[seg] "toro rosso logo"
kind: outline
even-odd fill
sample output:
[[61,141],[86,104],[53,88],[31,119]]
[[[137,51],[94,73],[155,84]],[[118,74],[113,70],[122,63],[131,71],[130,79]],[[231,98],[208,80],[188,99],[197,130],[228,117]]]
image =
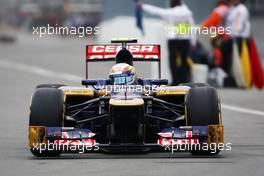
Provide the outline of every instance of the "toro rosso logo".
[[[111,59],[115,58],[116,54],[122,49],[122,46],[116,45],[88,45],[87,47],[86,56],[87,60],[104,60]],[[157,45],[128,45],[127,48],[132,54],[134,58],[143,59],[156,59],[154,60],[160,59],[160,53],[159,46]]]

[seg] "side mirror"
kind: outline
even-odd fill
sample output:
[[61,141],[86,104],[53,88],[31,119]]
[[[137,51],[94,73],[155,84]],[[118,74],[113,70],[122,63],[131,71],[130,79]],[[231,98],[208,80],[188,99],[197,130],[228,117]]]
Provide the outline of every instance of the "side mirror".
[[96,85],[103,86],[110,85],[111,83],[112,82],[108,79],[100,79],[98,80],[82,80],[82,85],[87,86],[98,86]]
[[94,86],[98,84],[98,81],[96,80],[82,80],[82,85],[87,86]]
[[168,80],[166,79],[144,79],[146,80],[141,80],[143,81],[143,85],[157,85],[158,86],[163,85],[167,85],[168,84]]
[[158,80],[153,80],[150,82],[154,85],[159,85],[157,86],[164,85],[168,85],[168,80],[166,79],[156,79]]

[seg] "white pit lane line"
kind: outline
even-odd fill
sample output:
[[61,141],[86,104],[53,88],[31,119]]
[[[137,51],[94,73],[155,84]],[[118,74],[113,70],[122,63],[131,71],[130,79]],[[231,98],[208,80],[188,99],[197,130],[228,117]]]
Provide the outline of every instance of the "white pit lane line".
[[[77,83],[75,82],[80,83],[80,80],[84,79],[83,78],[83,77],[71,74],[61,72],[57,72],[39,67],[30,65],[22,64],[17,62],[2,60],[0,60],[0,67],[17,71],[20,71],[35,74],[42,76],[51,78],[60,79]],[[228,110],[236,112],[254,115],[260,116],[264,116],[264,112],[262,111],[255,110],[226,104],[221,104],[222,108]]]
[[39,67],[30,65],[28,65],[16,62],[3,60],[0,60],[0,67],[17,71],[20,71],[35,74],[42,76],[51,78],[60,79],[77,83],[75,82],[80,83],[80,82],[83,78],[83,77],[75,75],[59,72],[57,72]]
[[264,112],[262,111],[255,110],[251,109],[244,108],[236,106],[224,104],[223,104],[220,106],[224,109],[237,112],[242,113],[254,115],[260,116],[264,116]]

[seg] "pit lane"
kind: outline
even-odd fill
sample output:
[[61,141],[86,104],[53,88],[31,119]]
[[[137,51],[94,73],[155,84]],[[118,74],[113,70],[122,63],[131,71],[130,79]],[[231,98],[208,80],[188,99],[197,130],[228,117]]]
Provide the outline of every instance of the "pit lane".
[[[69,85],[79,85],[78,78],[84,77],[84,53],[85,49],[84,45],[89,41],[66,39],[61,43],[61,39],[47,38],[38,39],[29,37],[26,35],[21,35],[18,42],[13,45],[0,45],[0,106],[1,112],[0,135],[0,171],[1,175],[9,176],[18,175],[39,175],[43,176],[58,175],[130,175],[134,176],[149,175],[243,175],[263,175],[264,155],[264,116],[253,111],[264,112],[264,93],[254,89],[250,90],[224,89],[219,91],[223,105],[223,117],[225,128],[225,142],[232,142],[232,150],[223,152],[219,155],[215,157],[201,157],[193,156],[186,152],[170,153],[122,154],[116,154],[92,153],[76,155],[69,154],[65,154],[58,158],[44,159],[40,159],[33,157],[27,149],[27,132],[29,99],[36,85],[42,83],[61,83]],[[92,77],[96,78],[107,74],[110,67],[111,63],[92,66],[90,72],[93,73]],[[149,69],[149,65],[140,65],[138,69],[143,70]],[[229,107],[235,107],[241,108],[235,110]],[[98,66],[100,66],[101,73],[98,72]],[[251,110],[246,112],[242,109]]]

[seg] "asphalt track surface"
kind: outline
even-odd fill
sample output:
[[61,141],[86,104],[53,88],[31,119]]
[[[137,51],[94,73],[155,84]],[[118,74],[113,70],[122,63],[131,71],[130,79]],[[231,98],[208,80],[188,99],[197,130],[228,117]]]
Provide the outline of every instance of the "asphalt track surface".
[[[0,133],[0,176],[24,176],[35,175],[40,176],[65,175],[119,175],[123,176],[164,175],[217,175],[221,176],[225,175],[262,176],[264,171],[264,92],[253,90],[248,91],[229,89],[219,90],[223,105],[223,117],[225,128],[225,142],[232,142],[232,147],[231,151],[224,151],[216,157],[195,157],[185,152],[170,154],[172,153],[154,153],[126,155],[122,154],[103,154],[99,153],[74,155],[75,154],[65,154],[58,158],[45,159],[41,159],[33,157],[27,148],[29,101],[32,92],[37,84],[44,83],[62,83],[70,85],[79,85],[79,80],[84,74],[84,46],[87,41],[75,40],[66,40],[30,38],[21,35],[18,42],[13,45],[8,45],[0,44],[0,110],[1,114]],[[98,77],[107,74],[110,65],[94,65],[92,68],[93,77]]]

